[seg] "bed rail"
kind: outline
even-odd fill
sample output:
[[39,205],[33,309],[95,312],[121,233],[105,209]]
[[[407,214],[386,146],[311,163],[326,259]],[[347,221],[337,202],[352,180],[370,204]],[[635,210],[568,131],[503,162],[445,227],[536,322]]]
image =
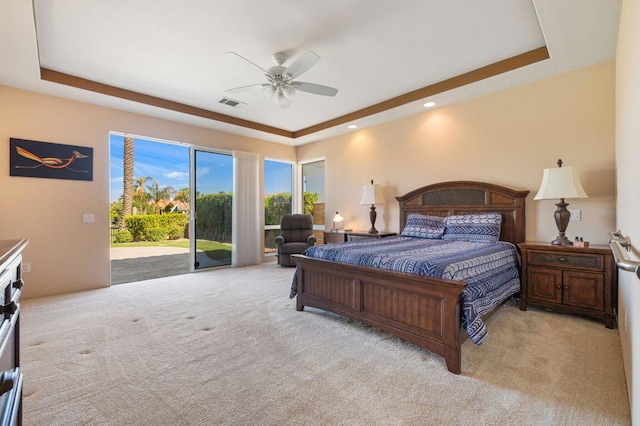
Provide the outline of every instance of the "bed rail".
[[630,237],[626,236],[623,236],[620,230],[613,232],[609,232],[609,243],[615,259],[616,265],[619,269],[635,273],[640,280],[640,262],[631,259],[628,254],[632,249]]

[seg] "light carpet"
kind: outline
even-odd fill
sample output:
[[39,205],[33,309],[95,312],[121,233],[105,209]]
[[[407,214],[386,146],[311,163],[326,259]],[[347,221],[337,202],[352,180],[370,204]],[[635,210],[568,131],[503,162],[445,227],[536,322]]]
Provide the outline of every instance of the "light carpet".
[[502,307],[488,322],[490,336],[481,347],[467,341],[462,348],[462,375],[449,374],[442,358],[380,331],[323,311],[307,308],[302,312],[295,311],[295,301],[288,298],[293,270],[270,264],[190,274],[121,285],[99,290],[28,300],[22,302],[21,337],[21,360],[24,376],[24,425],[438,425],[629,425],[630,417],[618,332],[604,328],[603,322],[531,309],[523,313],[512,302]]

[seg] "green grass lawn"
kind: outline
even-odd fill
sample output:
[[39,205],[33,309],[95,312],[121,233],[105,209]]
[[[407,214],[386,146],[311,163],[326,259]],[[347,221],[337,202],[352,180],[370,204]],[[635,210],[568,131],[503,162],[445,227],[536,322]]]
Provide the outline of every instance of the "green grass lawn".
[[[111,247],[115,248],[118,247],[165,247],[190,248],[189,239],[184,239],[158,241],[156,242],[148,241],[124,243],[111,243]],[[220,250],[227,251],[231,251],[231,245],[207,240],[198,240],[197,245],[198,249],[206,252]]]
[[159,241],[155,242],[151,241],[132,242],[126,243],[111,243],[111,247],[170,247],[189,248],[189,239],[179,239],[177,240],[173,240]]

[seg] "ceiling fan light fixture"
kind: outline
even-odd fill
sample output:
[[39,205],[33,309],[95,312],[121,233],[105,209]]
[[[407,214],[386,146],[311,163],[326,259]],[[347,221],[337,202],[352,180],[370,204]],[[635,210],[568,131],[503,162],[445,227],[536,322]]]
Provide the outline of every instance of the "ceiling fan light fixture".
[[276,89],[275,88],[272,84],[267,84],[269,85],[264,86],[264,92],[267,97],[272,97],[275,93]]
[[275,93],[275,103],[278,105],[284,105],[287,101],[287,99],[283,92],[283,90],[279,88]]
[[282,87],[282,91],[284,95],[287,99],[290,99],[294,97],[295,93],[295,89],[290,86],[285,85],[285,86]]

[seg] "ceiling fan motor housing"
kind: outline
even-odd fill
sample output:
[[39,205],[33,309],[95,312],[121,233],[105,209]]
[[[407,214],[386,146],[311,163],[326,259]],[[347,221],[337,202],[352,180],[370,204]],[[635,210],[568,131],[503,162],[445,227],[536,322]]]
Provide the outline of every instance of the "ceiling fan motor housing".
[[269,67],[268,71],[271,77],[275,80],[285,80],[287,79],[287,75],[285,72],[287,68],[282,66],[274,66],[270,68]]

